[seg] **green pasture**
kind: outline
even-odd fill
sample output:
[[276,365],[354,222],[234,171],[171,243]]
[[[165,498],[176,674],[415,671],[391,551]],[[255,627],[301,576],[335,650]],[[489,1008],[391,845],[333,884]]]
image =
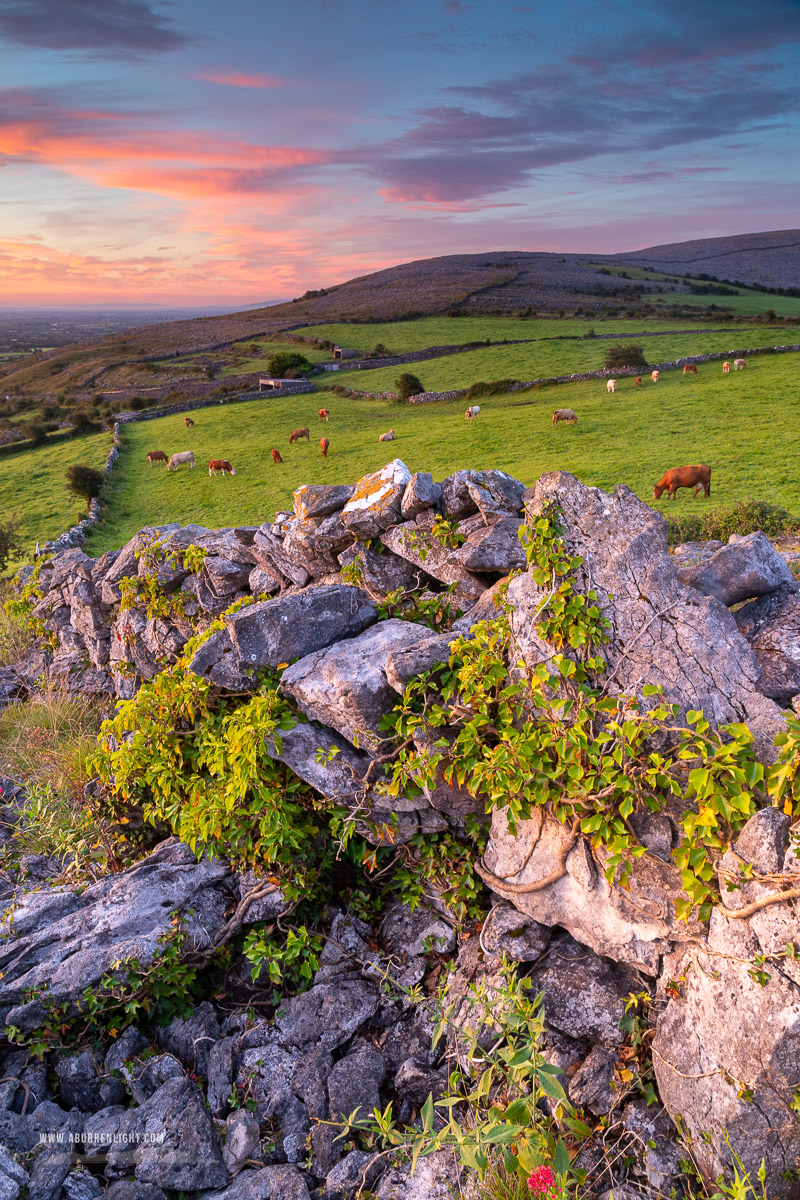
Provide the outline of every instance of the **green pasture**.
[[314,326],[293,330],[293,334],[331,340],[342,347],[367,352],[380,343],[396,354],[411,352],[439,345],[461,345],[475,341],[500,342],[504,339],[583,338],[591,328],[596,334],[621,334],[660,330],[668,331],[687,328],[686,319],[662,318],[639,319],[567,318],[553,317],[546,318],[474,317],[430,317],[407,321],[361,324],[345,323]]
[[103,433],[65,439],[51,446],[46,445],[13,455],[0,457],[0,520],[17,513],[22,518],[26,552],[31,554],[37,540],[42,542],[55,537],[86,514],[86,503],[66,490],[65,475],[67,467],[77,462],[99,468],[104,466],[111,442],[110,434]]
[[[723,377],[719,364],[701,365],[695,378],[668,371],[655,386],[647,379],[637,392],[632,379],[621,379],[615,396],[607,396],[604,380],[548,386],[527,393],[492,396],[481,400],[481,415],[475,422],[465,422],[463,401],[416,406],[388,402],[329,397],[330,423],[317,421],[320,394],[264,399],[198,410],[194,428],[186,430],[180,415],[130,425],[124,430],[125,445],[110,485],[106,521],[91,538],[92,554],[121,545],[144,523],[195,522],[211,527],[269,522],[278,510],[290,508],[292,491],[304,483],[350,483],[397,455],[413,470],[429,470],[439,479],[459,468],[502,468],[530,485],[544,470],[570,470],[586,483],[607,489],[624,482],[645,500],[651,500],[653,483],[670,467],[705,461],[713,467],[711,505],[726,505],[749,496],[765,499],[800,513],[800,360],[795,354],[753,359],[748,370]],[[168,474],[163,467],[148,468],[144,458],[150,448],[171,452],[190,448],[196,453],[197,467]],[[208,458],[227,457],[237,469],[236,477],[208,477]],[[577,426],[551,428],[551,413],[555,407],[573,407],[579,418]],[[291,429],[306,424],[311,430],[311,444],[287,445]],[[709,503],[682,492],[670,511],[678,512]],[[323,433],[330,439],[329,458],[322,460],[318,442]],[[379,444],[379,434],[393,427],[396,441]],[[286,461],[275,466],[270,448],[277,447]],[[667,511],[667,500],[655,506]]]
[[[607,348],[615,343],[597,338],[559,341],[553,339],[526,344],[492,346],[402,366],[340,372],[335,377],[335,383],[366,392],[391,391],[399,374],[407,370],[417,375],[426,391],[441,391],[469,387],[472,383],[510,378],[524,381],[602,369]],[[775,344],[775,331],[743,326],[732,333],[706,329],[699,333],[669,333],[639,340],[649,362],[663,362],[694,354],[721,352]],[[710,363],[701,368],[707,371],[721,373],[721,363]]]
[[[313,363],[332,360],[332,355],[328,352],[310,346],[296,345],[283,342],[274,342],[255,337],[239,343],[234,347],[235,361],[221,369],[219,377],[238,375],[245,371],[266,371],[268,358],[275,353],[298,352]],[[157,361],[159,366],[176,370],[183,364],[190,363],[194,364],[200,359],[213,358],[213,354],[203,353],[178,360],[171,358],[165,358]],[[258,345],[260,350],[257,356],[242,352],[247,346]]]

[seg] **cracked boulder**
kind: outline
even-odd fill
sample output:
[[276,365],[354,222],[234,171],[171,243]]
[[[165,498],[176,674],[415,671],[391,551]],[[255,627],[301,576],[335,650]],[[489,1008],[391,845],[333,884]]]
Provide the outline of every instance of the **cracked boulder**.
[[[782,710],[757,690],[762,670],[750,646],[738,631],[735,620],[719,600],[681,582],[667,548],[666,522],[622,484],[611,494],[585,486],[564,471],[541,475],[527,509],[534,516],[553,503],[561,508],[565,543],[570,553],[581,556],[584,564],[578,570],[578,590],[595,590],[602,613],[609,622],[608,643],[602,647],[611,692],[638,693],[645,682],[662,686],[666,702],[677,703],[684,715],[689,709],[701,709],[709,723],[746,722],[754,735],[757,754],[765,761],[775,760],[774,737],[786,727]],[[552,658],[554,651],[536,632],[536,613],[548,593],[537,585],[530,573],[512,579],[507,592],[511,607],[512,657],[522,659],[529,668]]]
[[120,961],[135,959],[146,968],[161,951],[163,937],[172,930],[172,914],[185,908],[195,910],[183,925],[193,947],[207,947],[225,922],[226,896],[223,888],[231,873],[223,861],[198,860],[188,847],[171,838],[145,859],[123,872],[105,878],[80,891],[62,885],[24,894],[9,908],[6,919],[14,938],[0,942],[0,1010],[9,1022],[26,1030],[40,1025],[46,1009],[40,1000],[24,1001],[27,991],[47,985],[47,996],[54,1001],[75,1000],[93,986]]
[[364,586],[370,594],[384,596],[388,593],[400,589],[407,591],[416,591],[429,585],[431,577],[421,568],[383,547],[376,549],[371,545],[360,542],[356,542],[338,555],[338,563],[343,568],[356,564],[362,578]]
[[302,520],[308,517],[317,517],[322,518],[341,511],[353,495],[355,488],[349,485],[303,485],[293,493],[293,505],[296,516]]
[[225,624],[242,668],[276,667],[324,648],[339,640],[357,635],[376,620],[377,614],[372,602],[363,590],[345,585],[331,585],[318,587],[249,606],[225,617]]
[[434,482],[430,472],[419,472],[412,475],[403,494],[401,505],[401,515],[404,520],[411,520],[426,510],[438,507],[441,500],[442,490],[440,485]]
[[357,747],[379,748],[383,740],[379,727],[380,720],[397,702],[397,694],[386,678],[386,659],[391,652],[416,645],[428,638],[429,630],[414,623],[391,619],[379,623],[354,638],[348,638],[302,658],[284,671],[280,686],[285,695],[291,696],[306,715],[335,729]]
[[[679,1115],[693,1137],[696,1156],[709,1177],[732,1170],[734,1152],[754,1179],[763,1159],[766,1170],[766,1193],[775,1200],[795,1200],[798,1182],[784,1176],[800,1163],[800,1124],[794,1111],[800,1042],[800,963],[784,955],[787,944],[796,942],[800,904],[796,899],[761,907],[750,916],[729,917],[718,907],[712,911],[707,940],[665,961],[662,984],[669,998],[658,1019],[652,1059],[661,1098],[673,1119]],[[784,873],[784,880],[800,879],[800,858],[785,850],[790,820],[777,810],[763,809],[750,819],[720,865],[723,901],[732,913],[776,893],[778,883],[746,880],[732,893],[725,882],[735,880],[746,863],[763,875]]]
[[800,585],[793,583],[781,587],[770,595],[757,599],[738,610],[734,615],[739,632],[747,639],[762,669],[762,675],[758,685],[760,691],[783,707],[789,707],[794,696],[800,694]]
[[693,564],[684,564],[680,555],[675,560],[679,580],[708,596],[713,596],[726,606],[770,594],[782,585],[792,584],[793,578],[784,560],[761,530],[744,536],[732,534],[728,544],[715,551],[711,556]]
[[512,570],[524,568],[526,561],[525,552],[519,541],[519,532],[522,522],[514,517],[502,517],[491,525],[470,533],[463,544],[452,552],[451,559],[471,571],[482,573],[507,574]]

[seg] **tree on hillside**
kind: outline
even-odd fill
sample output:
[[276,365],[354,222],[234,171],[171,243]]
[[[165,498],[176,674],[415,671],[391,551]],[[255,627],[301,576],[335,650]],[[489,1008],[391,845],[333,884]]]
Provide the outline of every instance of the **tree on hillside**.
[[309,370],[312,366],[311,362],[302,355],[296,352],[278,352],[270,356],[267,362],[267,374],[274,378],[296,378]]
[[411,397],[424,391],[423,385],[417,376],[407,372],[400,375],[395,381],[394,385],[399,395],[402,400],[407,400]]
[[30,421],[21,425],[21,430],[25,438],[29,439],[34,445],[42,445],[46,440],[47,432],[44,426],[40,422],[34,421]]
[[636,367],[647,368],[647,363],[642,346],[632,343],[614,343],[607,348],[604,361],[604,367],[608,369],[614,369],[622,367]]
[[88,501],[99,496],[105,477],[102,471],[84,464],[72,464],[66,470],[67,487],[71,492],[83,497]]

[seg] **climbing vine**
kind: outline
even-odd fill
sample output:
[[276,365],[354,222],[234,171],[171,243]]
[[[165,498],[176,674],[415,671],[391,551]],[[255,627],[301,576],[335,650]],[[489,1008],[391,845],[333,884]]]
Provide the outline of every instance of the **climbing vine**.
[[673,855],[681,874],[683,893],[675,902],[678,915],[687,918],[694,911],[704,920],[720,898],[716,870],[721,854],[754,811],[770,800],[793,813],[800,808],[800,720],[789,718],[789,731],[778,738],[779,762],[767,773],[754,756],[752,734],[744,724],[729,724],[714,730],[700,711],[689,711],[684,725],[677,705],[666,703],[656,686],[644,686],[642,703],[632,696],[609,694],[602,651],[608,628],[593,591],[579,592],[575,575],[583,561],[567,551],[556,511],[550,509],[521,530],[531,573],[542,594],[535,618],[536,633],[552,652],[531,669],[510,660],[512,640],[508,613],[482,623],[452,645],[448,666],[413,680],[385,725],[405,748],[394,762],[391,789],[397,795],[410,786],[433,787],[438,771],[449,782],[485,799],[486,812],[503,808],[512,833],[537,810],[547,811],[568,829],[557,870],[537,884],[509,885],[479,865],[482,878],[511,892],[536,890],[566,873],[566,856],[581,836],[590,844],[612,885],[627,887],[635,860],[646,853],[630,821],[636,813],[677,812],[681,840]]

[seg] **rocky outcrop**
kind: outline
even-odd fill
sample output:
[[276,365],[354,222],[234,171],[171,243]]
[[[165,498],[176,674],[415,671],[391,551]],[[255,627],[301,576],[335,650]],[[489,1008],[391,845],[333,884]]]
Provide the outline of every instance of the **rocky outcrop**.
[[[644,682],[661,686],[666,701],[678,704],[682,712],[700,708],[711,723],[744,722],[753,730],[759,755],[767,759],[774,755],[773,738],[785,726],[781,709],[757,690],[762,671],[754,654],[738,630],[734,618],[719,601],[680,581],[668,552],[666,523],[622,484],[610,495],[597,488],[587,488],[566,472],[543,474],[527,502],[532,515],[555,503],[562,514],[567,549],[584,560],[579,572],[581,590],[595,589],[602,612],[609,622],[609,641],[602,649],[608,665],[606,680],[611,692],[638,693]],[[509,584],[514,650],[530,668],[551,658],[554,651],[536,634],[536,616],[548,593],[528,575],[522,575]]]

